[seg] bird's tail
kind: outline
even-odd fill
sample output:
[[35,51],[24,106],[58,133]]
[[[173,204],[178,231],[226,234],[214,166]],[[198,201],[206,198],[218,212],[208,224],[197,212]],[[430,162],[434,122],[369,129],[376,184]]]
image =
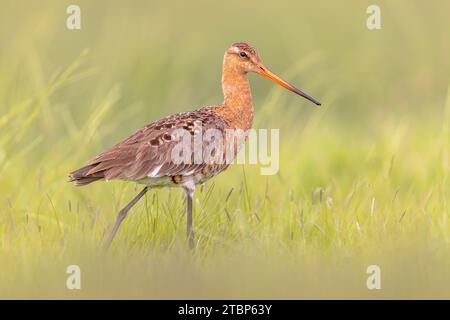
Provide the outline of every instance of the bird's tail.
[[83,167],[70,173],[69,172],[68,179],[69,177],[69,182],[73,182],[77,186],[83,186],[104,178],[104,174],[102,171],[93,173],[94,174],[89,174],[89,171],[96,166],[95,164],[91,164]]

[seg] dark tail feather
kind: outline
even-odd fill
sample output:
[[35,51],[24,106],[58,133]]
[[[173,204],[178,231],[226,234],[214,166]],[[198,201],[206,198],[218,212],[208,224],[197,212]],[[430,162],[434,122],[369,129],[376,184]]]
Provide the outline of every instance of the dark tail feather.
[[70,173],[69,172],[68,178],[69,176],[69,182],[73,182],[77,186],[81,186],[89,184],[93,182],[104,178],[104,174],[103,171],[99,172],[96,172],[92,174],[88,174],[89,171],[96,166],[96,164],[92,165],[92,164],[83,167]]

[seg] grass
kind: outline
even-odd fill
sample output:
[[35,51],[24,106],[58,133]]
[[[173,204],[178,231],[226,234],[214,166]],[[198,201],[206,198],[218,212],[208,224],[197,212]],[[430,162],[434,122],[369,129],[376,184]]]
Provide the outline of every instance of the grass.
[[[173,6],[141,1],[131,8],[124,2],[107,3],[82,1],[82,31],[69,31],[64,28],[66,3],[62,1],[25,2],[2,1],[0,40],[0,224],[0,298],[432,298],[450,298],[450,239],[449,180],[450,112],[448,19],[444,19],[449,6],[444,0],[425,5],[417,1],[381,1],[383,29],[375,32],[365,29],[365,9],[371,2],[353,1],[339,5],[324,1],[291,3],[283,1],[268,7],[254,3],[229,2],[215,5],[201,1]],[[197,250],[190,254],[186,242],[183,193],[177,189],[152,191],[130,213],[107,254],[100,249],[120,207],[138,192],[139,186],[122,182],[98,183],[79,189],[66,182],[67,173],[143,125],[164,115],[220,102],[220,69],[222,53],[230,43],[244,39],[256,44],[266,65],[323,102],[323,108],[316,108],[255,75],[250,75],[255,105],[255,128],[280,128],[280,172],[275,176],[261,176],[257,165],[234,166],[197,190],[194,201]],[[82,290],[66,290],[66,267],[72,263],[82,267]],[[382,290],[366,289],[366,268],[375,263],[382,269]],[[220,17],[234,13],[232,22]]]

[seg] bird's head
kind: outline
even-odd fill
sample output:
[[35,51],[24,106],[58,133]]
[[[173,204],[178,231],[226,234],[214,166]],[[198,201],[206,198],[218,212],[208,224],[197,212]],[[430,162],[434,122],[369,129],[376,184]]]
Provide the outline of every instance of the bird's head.
[[229,71],[245,74],[249,72],[254,72],[260,74],[274,82],[299,95],[309,100],[317,105],[322,105],[319,101],[293,86],[282,79],[272,72],[262,63],[257,51],[257,50],[245,42],[239,42],[231,45],[225,53],[224,62]]

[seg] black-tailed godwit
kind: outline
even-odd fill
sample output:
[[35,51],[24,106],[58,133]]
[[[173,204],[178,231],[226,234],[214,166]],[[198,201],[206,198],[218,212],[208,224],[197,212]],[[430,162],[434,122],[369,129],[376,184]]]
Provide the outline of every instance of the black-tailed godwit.
[[224,146],[230,146],[229,136],[224,132],[235,130],[243,133],[243,139],[233,140],[230,145],[238,144],[233,150],[231,158],[235,157],[240,147],[246,141],[246,132],[252,127],[253,117],[253,110],[252,99],[247,73],[252,71],[259,74],[320,106],[318,101],[280,78],[263,65],[256,50],[247,43],[242,42],[234,44],[226,50],[223,61],[222,84],[224,99],[222,104],[205,107],[189,112],[182,112],[153,122],[137,131],[129,137],[100,154],[83,167],[70,173],[68,178],[78,186],[83,186],[98,180],[109,180],[118,179],[137,182],[145,186],[132,201],[119,211],[115,224],[106,243],[106,248],[109,247],[127,213],[150,188],[177,186],[183,188],[186,194],[187,208],[187,236],[190,247],[194,247],[194,235],[192,227],[192,202],[195,186],[204,182],[216,175],[228,167],[230,163],[230,156],[225,154],[226,147],[222,148],[216,148],[220,154],[214,154],[214,161],[196,161],[198,154],[207,150],[213,139],[201,141],[200,148],[191,148],[190,154],[183,154],[183,150],[178,154],[187,161],[174,160],[174,150],[180,142],[175,133],[183,130],[193,137],[200,131],[205,132],[210,128],[222,133],[223,139],[220,144]]

